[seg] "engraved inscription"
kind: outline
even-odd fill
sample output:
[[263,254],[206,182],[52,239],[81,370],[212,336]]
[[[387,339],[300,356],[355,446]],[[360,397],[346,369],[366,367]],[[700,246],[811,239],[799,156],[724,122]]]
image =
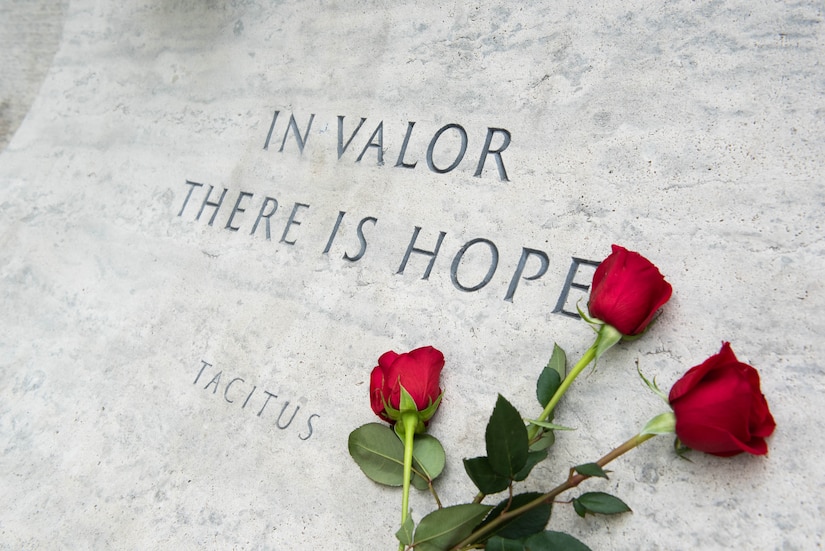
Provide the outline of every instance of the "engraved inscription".
[[[427,147],[423,154],[426,164],[430,171],[440,174],[450,173],[463,163],[471,141],[464,127],[457,123],[449,123],[438,128],[427,142]],[[346,115],[337,115],[337,157],[340,162],[354,142],[363,144],[353,162],[359,163],[366,158],[374,156],[376,164],[380,166],[385,164],[384,154],[393,148],[385,144],[384,120],[379,121],[367,138],[363,141],[368,131],[361,132],[367,119],[362,117],[352,130],[346,129]],[[509,181],[502,154],[510,145],[512,136],[509,130],[496,127],[487,127],[478,156],[468,160],[474,167],[473,177],[481,177],[485,172],[485,166],[492,157],[500,181]],[[287,144],[293,142],[299,154],[303,154],[310,137],[315,114],[311,114],[303,125],[298,123],[294,114],[290,114],[285,126],[279,128],[280,111],[275,110],[263,147],[264,150],[270,150],[270,146],[277,142],[277,136],[282,134],[277,151],[282,154]],[[418,164],[423,152],[408,151],[415,129],[416,121],[409,120],[393,167],[414,169]],[[480,139],[471,143],[482,143]],[[444,159],[444,154],[451,158]]]
[[270,391],[235,373],[226,372],[201,359],[201,364],[193,381],[193,385],[233,406],[238,409],[244,410],[281,430],[289,429],[301,440],[305,441],[312,437],[320,415],[302,410],[302,405]]
[[[227,187],[218,192],[214,186],[186,180],[187,191],[177,216],[182,217],[185,213],[199,221],[203,218],[209,226],[213,226],[220,212],[226,221],[222,229],[233,231],[249,228],[249,235],[263,235],[268,242],[279,236],[278,243],[292,246],[301,238],[300,226],[310,215],[320,216],[308,203],[294,202],[287,206],[280,218],[275,219],[279,208],[279,200],[269,195],[244,191],[230,191]],[[421,280],[428,280],[436,265],[437,258],[451,255],[449,277],[455,289],[468,293],[479,292],[496,278],[502,253],[494,241],[483,237],[475,237],[466,242],[454,252],[441,253],[446,231],[433,232],[414,225],[411,237],[406,243],[399,243],[397,250],[399,263],[395,273],[401,276],[414,269],[410,265],[423,270]],[[550,261],[546,251],[522,246],[521,251],[503,255],[514,262],[518,259],[515,269],[503,275],[509,283],[502,300],[512,303],[518,290],[523,283],[539,280],[548,272]],[[569,304],[571,290],[580,291],[583,297],[589,287],[583,283],[585,276],[578,275],[580,271],[593,268],[599,264],[594,261],[573,257],[566,279],[558,296],[552,313],[575,318],[580,317]],[[341,259],[350,262],[358,262],[367,254],[370,235],[380,223],[376,216],[364,216],[358,221],[355,231],[358,242],[358,250],[344,250]],[[333,248],[347,213],[338,211],[321,254],[328,255]],[[468,262],[468,255],[474,255],[475,266],[483,271],[483,277],[473,281],[462,269]]]

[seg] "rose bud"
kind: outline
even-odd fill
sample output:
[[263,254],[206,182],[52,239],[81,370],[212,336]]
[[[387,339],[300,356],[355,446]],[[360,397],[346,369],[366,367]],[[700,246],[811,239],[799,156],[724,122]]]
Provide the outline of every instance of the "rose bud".
[[745,452],[758,455],[767,454],[766,438],[774,431],[775,423],[765,398],[761,392],[759,374],[752,366],[738,361],[728,342],[724,342],[721,351],[701,364],[690,369],[672,388],[669,395],[669,401],[676,418],[675,433],[684,446],[715,455],[726,457]]
[[593,276],[588,307],[591,316],[613,327],[624,336],[633,336],[641,334],[648,326],[656,313],[669,299],[672,293],[672,287],[664,278],[655,265],[638,253],[629,251],[619,245],[612,245],[612,253],[598,267]]
[[414,402],[421,422],[427,422],[437,410],[442,392],[439,383],[440,373],[445,363],[443,354],[430,345],[407,353],[398,354],[392,351],[384,353],[378,360],[378,365],[372,370],[370,386],[371,407],[376,414],[384,420],[393,423],[400,419],[401,397],[402,386]]

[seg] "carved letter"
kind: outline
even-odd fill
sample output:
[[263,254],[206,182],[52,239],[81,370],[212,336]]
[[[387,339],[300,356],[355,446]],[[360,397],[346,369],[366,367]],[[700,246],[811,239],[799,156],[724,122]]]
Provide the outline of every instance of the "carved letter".
[[274,114],[270,128],[267,135],[263,149],[267,151],[269,146],[270,140],[280,111],[275,110]]
[[201,375],[207,366],[212,367],[212,364],[210,364],[202,360],[201,359],[202,365],[202,366],[196,378],[193,383],[193,384],[197,384],[198,381]]
[[571,265],[563,288],[556,305],[552,313],[556,313],[577,319],[581,317],[576,313],[564,310],[565,305],[571,288],[575,288],[586,292],[590,286],[574,282],[574,279],[581,264],[597,267],[601,263],[594,261],[572,257],[573,261]]
[[257,387],[255,384],[244,402],[242,406],[242,409],[245,408],[248,402],[252,396],[255,391]]
[[541,265],[539,269],[534,275],[522,278],[529,281],[537,279],[544,275],[548,268],[549,264],[549,260],[547,256],[543,251],[527,248],[523,248],[522,254],[509,286],[504,301],[513,302],[513,297],[529,256],[534,255],[540,259]]
[[[270,241],[270,217],[277,211],[278,205],[278,201],[274,198],[267,196],[262,205],[257,218],[251,230],[250,235],[254,234],[262,218],[265,219],[266,239]],[[263,213],[270,202],[273,205],[271,210],[266,214]]]
[[213,389],[213,394],[215,394],[217,389],[220,382],[222,371],[219,371],[212,379],[204,388],[204,389],[208,389],[210,385],[214,384],[215,385]]
[[201,208],[196,217],[198,221],[206,206],[216,207],[209,221],[208,225],[212,225],[216,217],[217,213],[228,190],[225,187],[220,197],[217,202],[210,202],[209,198],[214,187],[210,185],[209,191],[207,195],[202,204]]
[[444,237],[445,237],[446,233],[441,231],[434,251],[428,251],[414,247],[417,237],[421,229],[421,227],[416,226],[412,238],[399,268],[396,274],[402,274],[404,270],[412,252],[415,252],[426,256],[430,256],[430,261],[422,279],[428,279]]
[[232,403],[235,401],[229,399],[228,397],[228,393],[231,386],[237,381],[244,382],[244,379],[237,377],[236,377],[226,385],[224,393],[224,397],[227,402]]
[[187,185],[191,186],[188,191],[187,195],[184,201],[181,209],[178,214],[179,218],[181,216],[188,202],[195,187],[202,187],[203,184],[190,181],[186,180]]
[[225,229],[228,229],[232,231],[238,231],[239,228],[231,225],[231,224],[236,213],[241,212],[245,212],[245,208],[240,208],[240,204],[243,199],[247,197],[252,197],[254,193],[245,192],[241,191],[233,209],[226,224]]
[[[377,149],[377,165],[384,165],[383,158],[383,120],[378,125],[360,154],[355,161],[360,162],[369,147],[373,147]],[[372,141],[376,138],[377,135],[378,141],[376,142]]]
[[302,440],[306,440],[310,438],[311,437],[313,433],[312,420],[314,418],[320,417],[320,415],[316,414],[312,414],[307,420],[307,426],[309,431],[307,435],[305,436],[299,434],[299,438]]
[[[467,148],[467,135],[465,129],[457,124],[453,123],[444,126],[436,132],[431,141],[428,148],[426,157],[429,169],[437,173],[447,173],[454,169],[462,160]],[[461,148],[455,160],[446,169],[440,169],[435,166],[433,160],[433,153],[435,145],[438,140],[443,133],[450,128],[454,128],[459,131],[461,139]]]
[[291,113],[289,124],[283,138],[279,152],[283,151],[287,138],[291,129],[292,131],[301,154],[303,153],[304,147],[314,118],[314,114],[311,114],[306,130],[303,136],[300,133],[293,115]]
[[299,208],[309,208],[309,205],[295,202],[293,210],[290,216],[286,225],[280,242],[285,243],[292,245],[295,245],[295,240],[291,241],[287,241],[287,235],[290,229],[291,225],[300,225],[300,222],[295,220],[296,214]]
[[270,398],[277,398],[277,395],[272,394],[269,392],[265,390],[264,392],[267,396],[267,397],[263,405],[259,411],[257,415],[257,416],[261,416]]
[[339,213],[334,226],[332,230],[331,234],[325,247],[322,254],[328,254],[338,230],[341,223],[345,215],[345,211],[339,211]]
[[286,425],[282,426],[281,427],[280,420],[289,404],[289,401],[286,401],[282,408],[281,412],[278,417],[276,421],[276,426],[280,429],[286,429],[291,423],[294,420],[295,416],[300,408],[300,405],[296,406],[295,410]]
[[[476,238],[467,242],[458,252],[454,258],[451,268],[451,278],[454,286],[460,290],[467,292],[473,292],[482,288],[487,285],[492,278],[497,268],[498,258],[498,250],[496,246],[492,241],[482,238]],[[470,247],[479,242],[485,243],[489,246],[492,256],[491,264],[487,273],[480,283],[471,287],[466,287],[459,283],[457,276],[457,270],[463,256]]]
[[413,169],[417,164],[417,160],[411,164],[405,163],[404,160],[405,153],[410,139],[415,122],[413,121],[408,121],[408,125],[407,129],[397,161],[395,167],[401,167]]
[[364,217],[359,223],[357,229],[357,234],[360,244],[360,249],[355,257],[350,257],[345,251],[343,258],[348,261],[355,262],[361,259],[365,253],[367,247],[367,243],[363,231],[363,225],[370,220],[374,226],[377,222],[377,218],[371,217]]
[[[494,155],[499,173],[500,179],[504,181],[509,181],[506,172],[502,159],[501,154],[509,145],[511,140],[511,135],[508,130],[500,128],[488,128],[488,131],[485,142],[477,168],[474,174],[475,177],[480,177],[485,163],[486,157],[491,154]],[[497,150],[491,150],[491,144],[494,133],[501,133],[505,136],[502,144]]]
[[338,117],[338,144],[337,148],[338,154],[338,159],[340,159],[366,120],[367,119],[362,117],[358,125],[349,138],[345,144],[343,144],[343,124],[344,116],[340,115]]

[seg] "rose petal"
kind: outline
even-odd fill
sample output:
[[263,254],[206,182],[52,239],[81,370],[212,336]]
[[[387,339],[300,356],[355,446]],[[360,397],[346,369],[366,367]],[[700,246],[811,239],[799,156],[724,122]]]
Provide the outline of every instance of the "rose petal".
[[728,456],[743,452],[759,455],[767,453],[767,444],[763,438],[772,433],[775,423],[760,389],[758,372],[751,366],[738,361],[728,342],[724,342],[719,353],[709,358],[701,364],[692,368],[672,387],[669,397],[676,419],[676,434],[686,446],[715,455]]
[[672,288],[653,264],[638,253],[626,249],[617,245],[613,245],[611,254],[597,268],[593,276],[588,307],[592,316],[614,327],[624,335],[635,335],[644,331],[660,308],[668,301],[672,294]]
[[370,384],[370,395],[371,407],[374,412],[375,413],[386,420],[386,416],[384,413],[384,397],[383,393],[384,383],[384,375],[381,366],[376,366],[371,373]]

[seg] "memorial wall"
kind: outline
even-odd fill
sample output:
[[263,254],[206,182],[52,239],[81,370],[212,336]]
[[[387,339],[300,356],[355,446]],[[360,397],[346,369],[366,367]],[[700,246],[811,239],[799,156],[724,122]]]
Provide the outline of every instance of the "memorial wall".
[[[49,16],[62,29],[27,27],[28,44],[41,31],[58,43],[39,80],[32,76],[26,117],[12,125],[0,161],[0,549],[394,549],[402,491],[371,482],[348,453],[348,437],[358,426],[379,421],[370,406],[371,373],[382,354],[433,346],[444,354],[439,410],[426,429],[444,446],[447,464],[435,484],[444,506],[471,501],[477,492],[462,460],[485,454],[485,428],[500,393],[528,418],[536,413],[536,380],[558,344],[573,365],[589,348],[595,334],[584,320],[592,278],[615,244],[640,253],[659,269],[674,290],[654,325],[637,340],[617,344],[571,386],[553,421],[576,430],[558,432],[550,457],[537,466],[520,491],[544,491],[565,480],[571,467],[595,460],[636,433],[667,406],[644,385],[639,371],[666,391],[686,372],[730,343],[739,359],[757,369],[776,424],[767,455],[722,458],[694,451],[681,459],[670,436],[660,436],[611,463],[609,479],[587,480],[581,488],[619,495],[633,513],[579,518],[566,495],[555,504],[548,529],[569,533],[592,549],[814,549],[823,542],[822,496],[823,334],[825,88],[823,12],[818,2],[634,2],[497,4],[348,2],[164,1],[104,3],[76,0]],[[409,502],[416,522],[435,507],[431,494],[413,490]]]

